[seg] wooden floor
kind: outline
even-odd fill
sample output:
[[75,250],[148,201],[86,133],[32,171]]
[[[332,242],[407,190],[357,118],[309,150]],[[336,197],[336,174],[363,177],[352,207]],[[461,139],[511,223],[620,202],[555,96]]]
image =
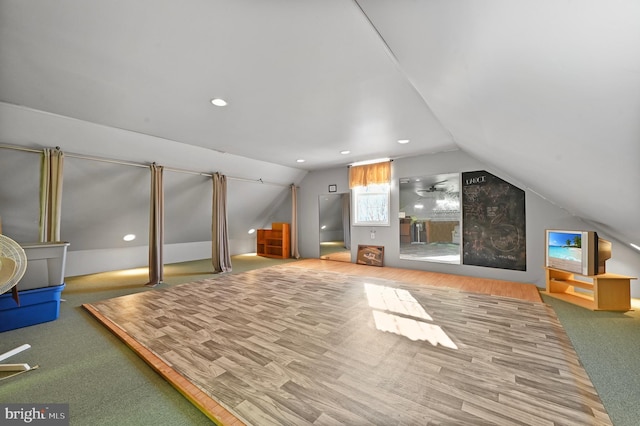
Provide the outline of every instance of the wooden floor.
[[[518,284],[453,276],[456,284],[444,284],[451,276],[316,260],[304,261],[176,286],[166,290],[152,290],[84,306],[122,339],[188,398],[219,424],[286,425],[349,425],[506,424],[551,425],[608,425],[612,423],[553,311],[532,294],[536,287],[517,290]],[[488,296],[500,292],[498,286],[513,287],[509,295]]]
[[321,259],[325,260],[329,260],[343,262],[351,262],[351,254],[352,253],[344,251],[346,252],[338,252],[325,255],[321,256]]
[[538,288],[534,284],[482,278],[462,276],[432,272],[388,267],[374,267],[350,263],[342,263],[312,259],[306,259],[293,263],[288,266],[339,272],[352,275],[371,276],[410,283],[451,288],[459,290],[520,299],[525,301],[542,302]]

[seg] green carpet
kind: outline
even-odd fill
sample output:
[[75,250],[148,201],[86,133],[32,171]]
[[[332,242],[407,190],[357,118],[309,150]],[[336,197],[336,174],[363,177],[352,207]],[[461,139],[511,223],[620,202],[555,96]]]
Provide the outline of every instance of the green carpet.
[[[71,425],[211,425],[210,420],[84,310],[81,304],[93,302],[142,291],[153,291],[143,285],[147,279],[147,269],[141,269],[113,272],[68,278],[62,296],[61,312],[58,320],[16,330],[0,333],[0,354],[28,342],[32,348],[13,357],[5,362],[39,365],[39,369],[0,381],[0,403],[70,403]],[[637,426],[640,416],[640,310],[623,313],[593,312],[544,295],[544,302],[553,307],[579,355],[615,426]],[[210,259],[165,266],[165,283],[158,288],[219,276],[212,273]],[[232,257],[233,274],[295,260],[280,260],[244,255]]]
[[579,356],[582,363],[608,412],[613,424],[617,426],[637,426],[640,422],[640,307],[636,305],[635,310],[623,313],[602,311],[594,312],[548,296],[543,295],[543,300],[555,310],[557,315]]

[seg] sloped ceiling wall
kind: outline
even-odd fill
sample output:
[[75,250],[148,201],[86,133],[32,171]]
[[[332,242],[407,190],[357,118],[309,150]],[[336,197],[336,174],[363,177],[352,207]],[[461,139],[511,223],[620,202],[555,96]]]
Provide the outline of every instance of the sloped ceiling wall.
[[640,242],[640,223],[635,214],[640,208],[640,192],[635,188],[640,179],[640,49],[640,3],[636,1],[446,1],[408,1],[358,0],[360,4],[396,57],[401,67],[461,149],[511,175],[545,198],[625,242]]

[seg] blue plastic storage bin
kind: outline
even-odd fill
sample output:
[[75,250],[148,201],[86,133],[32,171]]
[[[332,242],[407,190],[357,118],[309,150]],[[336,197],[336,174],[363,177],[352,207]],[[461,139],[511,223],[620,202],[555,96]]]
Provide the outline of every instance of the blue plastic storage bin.
[[60,285],[19,291],[20,306],[17,305],[10,292],[0,295],[0,332],[33,325],[58,319],[60,308],[60,303],[61,293],[65,286],[64,283]]

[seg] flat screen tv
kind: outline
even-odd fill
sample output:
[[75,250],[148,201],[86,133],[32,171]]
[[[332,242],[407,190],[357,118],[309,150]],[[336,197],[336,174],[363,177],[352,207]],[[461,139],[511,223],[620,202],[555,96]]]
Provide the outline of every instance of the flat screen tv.
[[593,231],[551,230],[546,230],[546,266],[553,268],[575,273],[586,276],[602,274],[606,273],[605,261],[611,258],[611,242],[598,237],[597,233]]

